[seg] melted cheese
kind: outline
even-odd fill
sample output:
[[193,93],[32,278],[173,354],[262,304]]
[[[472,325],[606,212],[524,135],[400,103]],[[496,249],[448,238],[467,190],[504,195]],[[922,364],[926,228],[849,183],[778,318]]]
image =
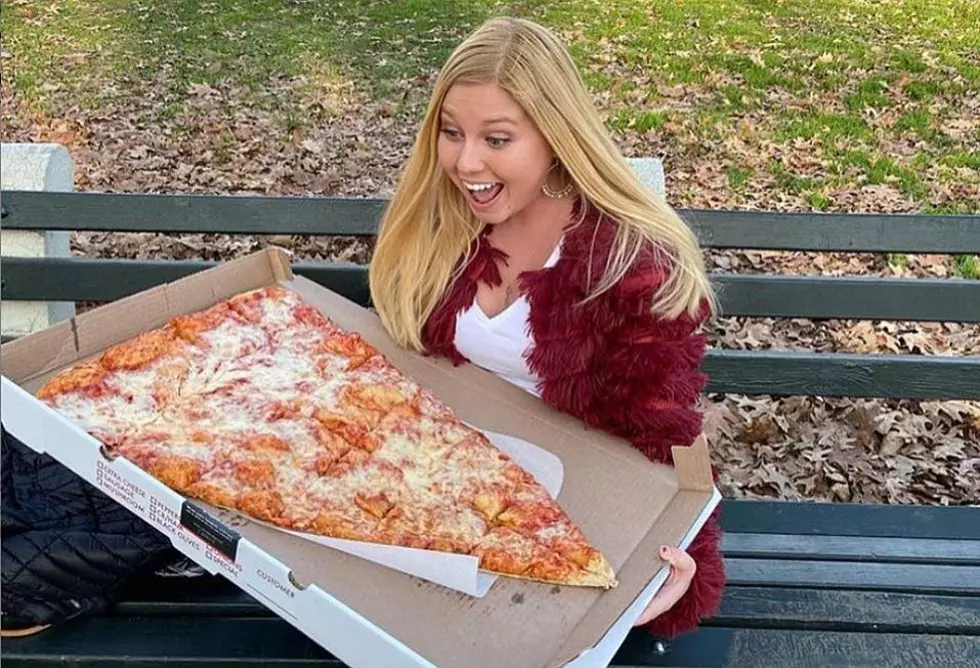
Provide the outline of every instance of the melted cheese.
[[125,433],[129,431],[152,426],[159,418],[154,399],[149,393],[130,398],[116,395],[111,395],[91,398],[79,393],[72,393],[59,396],[56,408],[67,417],[75,422],[84,430],[105,435]]

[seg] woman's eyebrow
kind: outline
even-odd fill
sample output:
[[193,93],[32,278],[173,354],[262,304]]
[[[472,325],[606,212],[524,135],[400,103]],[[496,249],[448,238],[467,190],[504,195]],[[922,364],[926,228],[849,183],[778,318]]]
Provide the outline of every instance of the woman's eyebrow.
[[[517,126],[519,122],[508,116],[497,116],[483,121],[484,126],[502,123]],[[456,121],[454,114],[447,109],[443,109],[440,113],[441,118],[452,121]]]
[[519,125],[516,121],[509,117],[503,116],[490,118],[484,121],[484,125],[490,125],[500,123],[515,125]]

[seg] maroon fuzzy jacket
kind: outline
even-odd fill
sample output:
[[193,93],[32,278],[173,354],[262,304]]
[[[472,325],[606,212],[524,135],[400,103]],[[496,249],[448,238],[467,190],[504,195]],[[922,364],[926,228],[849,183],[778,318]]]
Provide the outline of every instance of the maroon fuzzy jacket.
[[[666,277],[665,264],[651,247],[646,249],[628,273],[613,289],[585,304],[578,303],[588,292],[589,281],[601,276],[615,235],[615,224],[590,206],[582,223],[565,231],[560,260],[550,268],[523,273],[521,281],[530,306],[529,328],[534,342],[526,357],[531,371],[537,376],[541,399],[552,407],[574,415],[587,424],[627,440],[653,461],[672,464],[671,445],[690,445],[701,430],[701,417],[695,406],[706,379],[698,369],[705,350],[705,336],[699,330],[702,318],[681,317],[671,321],[654,318],[648,311],[653,296]],[[421,333],[428,354],[445,356],[457,365],[467,361],[454,346],[456,316],[474,302],[478,281],[497,286],[501,281],[498,263],[507,262],[506,254],[490,245],[486,235],[489,228],[475,241],[470,263],[447,291]],[[700,620],[716,613],[726,578],[718,547],[720,534],[715,513],[687,550],[697,562],[697,572],[689,590],[673,608],[649,624],[649,631],[669,638],[696,627]],[[571,219],[578,220],[578,203]]]

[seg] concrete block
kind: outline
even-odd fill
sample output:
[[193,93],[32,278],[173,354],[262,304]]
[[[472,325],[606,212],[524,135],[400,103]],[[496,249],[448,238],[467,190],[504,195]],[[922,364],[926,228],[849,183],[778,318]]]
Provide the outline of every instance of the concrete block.
[[[0,203],[3,190],[21,190],[65,192],[74,190],[74,174],[72,161],[65,147],[55,144],[2,143],[0,147]],[[43,329],[75,315],[74,302],[22,302],[4,301],[0,306],[0,331],[5,336],[21,336]],[[22,230],[4,230],[0,222],[0,256],[39,257],[66,257],[70,255],[69,232],[63,231],[38,232]],[[2,260],[0,260],[0,273],[2,273]]]
[[663,164],[660,159],[644,157],[645,158],[626,158],[637,173],[642,183],[649,189],[655,192],[662,197],[665,197],[665,178]]

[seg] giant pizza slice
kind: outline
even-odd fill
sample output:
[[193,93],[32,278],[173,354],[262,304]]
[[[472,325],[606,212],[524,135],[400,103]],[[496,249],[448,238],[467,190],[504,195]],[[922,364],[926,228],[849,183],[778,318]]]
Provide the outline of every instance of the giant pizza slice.
[[206,310],[176,318],[57,375],[38,391],[38,397],[80,424],[107,447],[186,496],[240,512],[284,528],[333,537],[475,555],[487,572],[557,584],[612,588],[617,582],[610,564],[542,485],[478,430],[463,423],[447,405],[402,372],[356,332],[344,330],[285,287],[272,286],[239,294]]

